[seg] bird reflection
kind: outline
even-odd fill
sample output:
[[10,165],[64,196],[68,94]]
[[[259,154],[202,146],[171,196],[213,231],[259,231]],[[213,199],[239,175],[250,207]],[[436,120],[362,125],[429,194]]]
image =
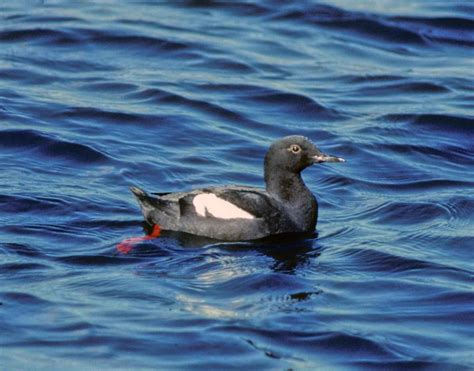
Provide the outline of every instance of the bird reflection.
[[[161,231],[158,238],[154,244],[141,244],[139,250],[134,253],[140,255],[144,254],[153,256],[153,250],[160,256],[160,241],[163,241],[167,246],[171,244],[175,247],[198,249],[221,249],[228,252],[239,251],[257,251],[263,255],[272,258],[270,267],[274,272],[290,274],[295,274],[299,267],[304,267],[312,263],[313,259],[320,255],[321,247],[317,242],[317,233],[289,234],[268,237],[260,240],[235,242],[221,242],[205,237],[197,236],[181,232],[167,231]],[[156,231],[156,226],[143,222],[142,226],[146,236],[153,236]],[[127,253],[139,246],[137,242],[137,246],[128,245]]]
[[280,235],[268,237],[264,239],[254,241],[215,243],[206,247],[218,247],[228,251],[236,250],[241,251],[244,249],[256,251],[268,257],[272,258],[272,263],[270,267],[274,272],[294,274],[297,269],[310,263],[310,259],[320,255],[319,250],[316,245],[317,233],[293,234]]
[[273,271],[282,273],[293,274],[301,267],[311,264],[311,259],[320,255],[319,249],[317,249],[316,241],[317,233],[313,233],[309,234],[305,234],[278,236],[273,237],[271,241],[266,242],[270,245],[258,250],[267,256],[273,258],[273,263],[271,267]]

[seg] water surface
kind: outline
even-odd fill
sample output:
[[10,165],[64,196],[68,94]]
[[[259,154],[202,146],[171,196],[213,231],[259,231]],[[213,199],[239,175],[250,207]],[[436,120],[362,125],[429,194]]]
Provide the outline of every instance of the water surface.
[[[0,3],[0,327],[0,364],[2,369],[226,368],[321,369],[469,369],[474,367],[473,258],[474,224],[474,6],[468,1],[301,1],[292,3],[276,1],[94,1],[24,1]],[[143,235],[140,212],[127,187],[134,185],[161,192],[232,183],[262,186],[262,158],[272,140],[289,134],[305,134],[327,152],[346,158],[347,164],[321,165],[307,170],[303,177],[320,202],[318,237],[270,243],[218,243],[171,233],[138,244],[127,254],[116,248],[123,239]]]

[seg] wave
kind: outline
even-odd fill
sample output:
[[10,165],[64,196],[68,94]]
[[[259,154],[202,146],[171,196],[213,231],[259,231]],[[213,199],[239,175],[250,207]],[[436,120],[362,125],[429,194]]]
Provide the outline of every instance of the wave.
[[288,351],[278,339],[285,339],[285,342],[290,342],[314,351],[319,349],[325,353],[329,351],[332,356],[336,357],[338,352],[343,352],[353,357],[367,359],[397,359],[395,353],[378,342],[369,338],[339,331],[295,331],[280,329],[277,336],[277,332],[273,330],[267,330],[263,328],[258,329],[242,326],[218,326],[214,330],[219,332],[237,335],[246,339],[254,339],[256,344],[268,343],[273,354],[279,354],[284,355]]
[[225,71],[227,74],[230,70],[236,73],[247,74],[255,73],[256,69],[249,64],[239,61],[228,58],[215,58],[207,57],[205,58],[199,58],[203,60],[193,62],[189,65],[195,68],[202,68],[207,70],[209,69],[214,71],[217,70]]
[[10,274],[15,275],[18,273],[22,273],[34,271],[36,275],[36,271],[50,269],[51,267],[44,264],[32,263],[5,263],[0,265],[0,274],[7,276]]
[[0,71],[0,79],[9,80],[13,81],[17,83],[36,85],[48,84],[52,81],[48,75],[36,72],[31,71],[27,69],[15,68],[6,68],[1,70]]
[[443,85],[430,82],[413,82],[405,81],[405,82],[381,84],[377,85],[371,84],[371,86],[365,86],[355,89],[355,92],[360,94],[361,93],[365,94],[369,96],[374,95],[386,94],[391,95],[399,94],[405,96],[408,94],[435,94],[448,93],[452,90]]
[[40,298],[39,296],[21,292],[11,291],[2,292],[2,296],[7,303],[16,303],[27,306],[33,305],[38,306],[48,306],[52,304],[50,301]]
[[27,29],[10,30],[0,31],[0,42],[8,43],[31,42],[39,42],[58,45],[78,45],[82,43],[81,37],[72,32],[68,32],[64,30],[41,28],[29,28]]
[[106,47],[124,47],[140,49],[151,54],[164,52],[177,51],[188,49],[189,45],[185,43],[146,35],[134,34],[129,34],[119,30],[109,31],[94,29],[76,29],[75,31],[79,33],[85,37],[85,42]]
[[448,133],[451,131],[471,131],[474,126],[474,117],[448,114],[443,114],[421,113],[419,114],[390,114],[382,116],[380,120],[397,123],[400,122],[404,122],[432,129],[437,129],[444,130]]
[[68,203],[61,199],[56,198],[40,197],[17,196],[9,195],[4,195],[0,194],[0,205],[2,205],[2,212],[13,212],[17,213],[22,212],[42,212],[56,210],[60,210],[64,211],[65,207],[67,207]]
[[160,121],[158,116],[148,115],[140,113],[130,113],[119,111],[109,111],[102,109],[91,107],[71,107],[64,110],[58,111],[53,114],[53,118],[68,120],[74,119],[72,120],[96,121],[100,123],[121,124],[146,125],[151,122]]
[[109,161],[109,157],[100,151],[88,145],[66,141],[31,130],[4,130],[0,132],[0,146],[8,148],[14,148],[17,150],[32,150],[48,158],[58,159],[86,164],[91,163],[101,163]]
[[0,250],[4,251],[6,255],[17,255],[25,257],[38,257],[43,258],[46,256],[42,249],[33,246],[29,244],[12,242],[6,243],[0,243]]
[[434,42],[453,45],[468,46],[474,45],[474,19],[458,17],[440,18],[434,17],[430,18],[412,17],[394,17],[375,14],[344,10],[337,7],[321,4],[284,6],[282,10],[270,16],[272,20],[299,22],[303,22],[324,28],[336,30],[350,37],[359,35],[367,39],[406,45],[413,45],[419,47],[430,47]]
[[192,98],[160,89],[152,88],[128,95],[128,99],[134,99],[162,105],[168,105],[178,107],[186,106],[188,109],[192,109],[204,114],[208,114],[212,117],[219,118],[229,122],[237,123],[240,125],[260,126],[258,122],[249,119],[242,113],[237,112],[222,105],[210,102],[205,100]]
[[249,84],[211,84],[201,84],[196,87],[200,90],[203,89],[212,93],[226,94],[233,97],[238,97],[238,100],[245,105],[251,105],[255,107],[278,107],[278,109],[296,116],[306,116],[315,119],[341,119],[346,117],[345,114],[333,108],[327,107],[317,101],[312,97],[304,94],[281,90],[268,87]]

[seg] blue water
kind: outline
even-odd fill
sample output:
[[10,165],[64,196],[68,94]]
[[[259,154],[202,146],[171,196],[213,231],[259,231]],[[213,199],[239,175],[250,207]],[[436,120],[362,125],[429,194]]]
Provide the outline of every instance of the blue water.
[[[117,1],[1,1],[0,7],[0,370],[29,369],[62,370],[170,368],[375,369],[474,369],[474,4],[469,1],[444,0],[328,1]],[[128,254],[116,248],[125,239],[144,235],[140,211],[127,187],[134,185],[161,192],[232,183],[262,187],[262,158],[272,140],[291,134],[308,135],[323,151],[346,158],[348,163],[318,165],[305,171],[304,179],[321,203],[317,237],[296,241],[278,241],[266,244],[209,242],[194,237],[168,233],[138,244]]]

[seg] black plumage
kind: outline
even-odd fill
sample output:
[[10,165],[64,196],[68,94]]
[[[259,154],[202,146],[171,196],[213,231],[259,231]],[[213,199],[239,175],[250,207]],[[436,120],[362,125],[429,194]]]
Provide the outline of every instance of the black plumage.
[[[150,195],[135,186],[131,190],[139,203],[146,221],[151,224],[157,224],[164,230],[179,231],[226,241],[253,240],[272,235],[314,231],[317,222],[318,210],[317,200],[302,180],[301,171],[315,163],[328,162],[344,162],[343,158],[325,155],[307,138],[295,135],[282,138],[271,145],[265,156],[264,169],[265,189],[242,186],[234,186],[212,187],[183,192]],[[222,206],[218,211],[211,203]],[[228,208],[230,215],[224,215]]]

